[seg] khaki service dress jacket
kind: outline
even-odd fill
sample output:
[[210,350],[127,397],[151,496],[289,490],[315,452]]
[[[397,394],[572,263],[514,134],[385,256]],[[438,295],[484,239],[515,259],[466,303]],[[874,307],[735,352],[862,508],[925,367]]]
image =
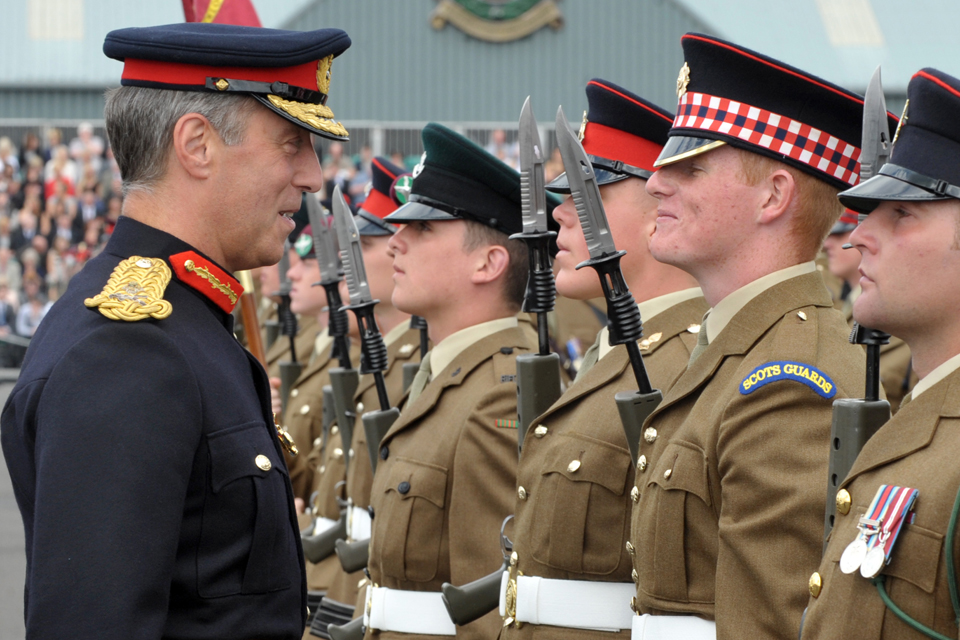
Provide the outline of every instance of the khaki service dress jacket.
[[[470,345],[434,377],[415,401],[404,405],[401,415],[381,443],[381,455],[371,492],[373,523],[368,567],[373,584],[393,589],[439,592],[444,581],[462,585],[491,573],[502,565],[499,538],[501,523],[513,511],[516,486],[517,438],[516,356],[536,349],[536,334],[528,323],[521,322],[518,327],[498,331]],[[494,639],[501,622],[495,611],[457,630],[457,638]],[[367,639],[420,638],[418,635],[368,630]]]
[[[517,569],[525,575],[556,579],[630,583],[632,563],[626,547],[630,531],[631,500],[628,495],[634,479],[634,467],[614,398],[619,391],[636,391],[637,384],[625,347],[618,346],[582,375],[543,415],[533,422],[525,440],[518,473],[518,496],[512,540],[518,557]],[[645,339],[639,342],[645,366],[653,386],[665,393],[685,370],[696,341],[699,324],[708,306],[701,296],[675,305],[644,322]],[[503,629],[502,639],[531,638],[545,632],[555,638],[611,638],[611,632],[512,625]],[[581,465],[574,473],[567,469],[571,461],[580,459]]]
[[950,638],[959,637],[949,591],[946,558],[947,545],[953,546],[955,568],[960,576],[960,545],[947,537],[949,521],[960,484],[960,467],[955,463],[960,455],[960,370],[956,370],[903,406],[899,412],[868,441],[839,490],[848,492],[850,501],[838,500],[841,508],[818,571],[809,581],[811,597],[802,632],[803,640],[848,639],[872,640],[877,639],[917,640],[927,637],[905,624],[884,604],[875,586],[858,572],[844,574],[837,565],[845,547],[856,538],[858,521],[868,508],[881,484],[915,488],[919,493],[913,508],[913,519],[903,525],[892,551],[890,564],[882,570],[886,590],[894,604],[918,622]]
[[646,423],[640,450],[648,465],[637,474],[631,535],[638,581],[635,608],[643,614],[693,614],[717,622],[717,640],[765,638],[796,639],[807,596],[805,581],[819,561],[823,543],[823,526],[833,397],[862,397],[865,371],[864,350],[848,342],[849,333],[843,315],[836,310],[819,274],[814,272],[784,280],[759,294],[744,306],[682,375]]
[[[313,351],[316,337],[321,328],[316,318],[311,316],[298,316],[298,332],[295,338],[295,344],[298,362],[307,363]],[[280,335],[267,351],[266,355],[268,376],[272,378],[280,377],[280,370],[279,365],[281,361],[290,361],[289,337]]]

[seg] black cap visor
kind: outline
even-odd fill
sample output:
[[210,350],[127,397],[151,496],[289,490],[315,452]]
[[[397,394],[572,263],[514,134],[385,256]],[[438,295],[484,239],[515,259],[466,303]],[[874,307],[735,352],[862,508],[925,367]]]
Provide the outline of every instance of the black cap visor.
[[662,151],[653,166],[657,168],[680,161],[687,158],[696,156],[726,144],[724,140],[676,135],[669,137]]
[[[631,177],[636,177],[647,180],[653,173],[641,168],[626,164],[620,161],[614,161],[594,155],[588,155],[595,174],[598,186],[618,182]],[[565,171],[544,187],[549,191],[554,193],[569,194],[570,188]]]
[[884,201],[934,201],[960,197],[960,188],[902,167],[888,163],[882,167],[877,175],[862,183],[837,195],[840,201],[846,207],[860,213],[870,213]]
[[836,235],[845,234],[851,232],[855,229],[857,225],[855,224],[844,222],[837,222],[831,229],[828,235]]
[[355,221],[357,225],[358,231],[361,236],[388,236],[393,234],[397,230],[394,226],[386,222],[374,215],[362,209],[355,215]]
[[446,221],[462,219],[438,208],[429,205],[421,202],[408,202],[386,217],[385,220],[392,223],[406,223],[418,221]]

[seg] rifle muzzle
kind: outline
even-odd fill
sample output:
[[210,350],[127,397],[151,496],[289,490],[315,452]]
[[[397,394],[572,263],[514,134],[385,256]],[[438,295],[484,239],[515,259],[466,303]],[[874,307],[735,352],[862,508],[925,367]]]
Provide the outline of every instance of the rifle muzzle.
[[644,423],[647,417],[655,410],[662,400],[662,393],[656,389],[648,393],[641,393],[640,391],[620,392],[615,395],[615,400],[634,465],[638,464],[639,447]]
[[290,391],[302,372],[302,366],[299,362],[285,361],[279,363],[281,383],[281,393],[282,411],[285,416],[288,403]]
[[518,447],[522,448],[523,441],[532,422],[546,411],[561,396],[560,359],[559,354],[551,353],[547,355],[525,354],[516,357],[518,397],[518,415],[519,419],[518,436]]
[[391,408],[390,410],[365,413],[361,418],[363,425],[371,465],[374,473],[376,472],[377,464],[379,457],[380,443],[394,422],[399,418],[400,412],[398,408]]

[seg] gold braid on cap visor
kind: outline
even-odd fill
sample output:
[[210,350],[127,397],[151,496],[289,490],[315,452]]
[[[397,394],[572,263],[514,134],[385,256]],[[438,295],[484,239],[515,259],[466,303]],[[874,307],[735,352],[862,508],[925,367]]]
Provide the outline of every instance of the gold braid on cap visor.
[[[322,104],[306,103],[287,100],[272,94],[267,94],[267,98],[272,105],[298,120],[315,128],[335,135],[347,137],[349,133],[341,123],[333,120],[334,114],[330,108]],[[333,55],[320,59],[318,64],[317,77],[318,90],[322,93],[328,95],[330,86]]]

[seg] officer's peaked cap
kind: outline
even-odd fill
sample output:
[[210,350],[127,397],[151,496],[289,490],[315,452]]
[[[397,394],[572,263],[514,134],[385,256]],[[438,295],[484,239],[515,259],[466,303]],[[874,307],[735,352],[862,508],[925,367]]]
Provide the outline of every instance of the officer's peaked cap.
[[932,68],[925,68],[915,73],[908,86],[907,101],[899,128],[896,133],[890,159],[875,176],[861,184],[840,194],[840,200],[846,206],[864,213],[870,212],[883,201],[929,201],[960,197],[960,80]]
[[281,116],[317,135],[332,139],[347,140],[348,134],[327,104],[330,88],[333,60],[351,45],[350,36],[338,29],[325,29],[303,32],[210,23],[185,23],[151,27],[119,29],[107,34],[102,50],[108,57],[125,62],[120,85],[188,91],[248,94]]

